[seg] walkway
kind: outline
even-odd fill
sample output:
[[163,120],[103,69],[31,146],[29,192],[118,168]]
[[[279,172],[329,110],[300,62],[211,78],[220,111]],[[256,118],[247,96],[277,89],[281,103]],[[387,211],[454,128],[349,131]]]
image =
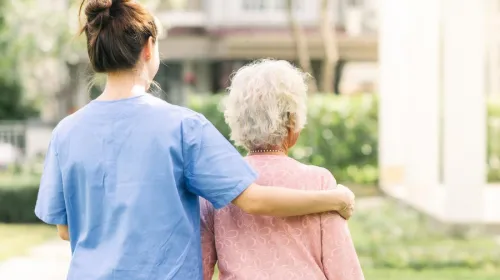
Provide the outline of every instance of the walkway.
[[63,241],[55,240],[34,248],[27,256],[12,258],[0,264],[0,279],[5,280],[66,280],[66,274],[70,260],[70,252],[69,243]]

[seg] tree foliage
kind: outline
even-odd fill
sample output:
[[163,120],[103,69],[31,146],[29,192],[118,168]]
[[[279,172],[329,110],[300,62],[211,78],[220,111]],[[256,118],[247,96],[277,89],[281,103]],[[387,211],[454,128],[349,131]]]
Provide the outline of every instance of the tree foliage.
[[[81,64],[86,62],[84,36],[79,36],[80,20],[78,16],[81,0],[56,0],[52,1],[20,0],[12,1],[0,0],[0,64],[0,103],[0,110],[5,110],[9,113],[0,113],[0,118],[18,118],[25,115],[15,111],[24,108],[21,103],[28,101],[39,106],[44,104],[56,102],[70,106],[75,96],[75,84],[78,80],[72,70],[76,68],[80,71],[86,70]],[[158,0],[142,1],[152,9],[159,4]]]
[[9,3],[4,0],[0,0],[0,53],[3,53],[0,57],[0,120],[9,120],[24,119],[33,115],[36,113],[32,106],[28,106],[23,99],[21,82],[16,61],[15,49],[10,44],[14,35],[11,31],[6,16],[9,10]]

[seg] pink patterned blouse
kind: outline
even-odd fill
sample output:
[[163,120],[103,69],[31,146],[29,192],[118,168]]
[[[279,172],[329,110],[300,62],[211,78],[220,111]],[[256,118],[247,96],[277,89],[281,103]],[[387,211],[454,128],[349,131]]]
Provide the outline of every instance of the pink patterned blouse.
[[[346,221],[335,212],[288,218],[280,218],[250,215],[231,205],[216,211],[207,200],[201,200],[202,216],[202,241],[204,280],[211,280],[214,272],[214,267],[218,261],[221,280],[324,280],[363,280],[364,278]],[[247,157],[248,161],[260,175],[256,183],[262,185],[286,187],[296,189],[318,190],[336,187],[336,181],[329,171],[320,167],[304,165],[286,156],[272,155],[255,155]]]

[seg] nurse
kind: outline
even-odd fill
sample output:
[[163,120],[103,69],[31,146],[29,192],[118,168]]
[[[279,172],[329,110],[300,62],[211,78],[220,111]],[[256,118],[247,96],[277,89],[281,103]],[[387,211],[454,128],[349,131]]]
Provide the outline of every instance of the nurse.
[[45,223],[56,225],[62,238],[71,241],[72,258],[67,279],[78,280],[151,280],[159,279],[202,280],[199,196],[205,198],[218,209],[232,203],[247,213],[283,217],[330,211],[337,211],[346,218],[350,218],[355,197],[348,189],[340,187],[333,190],[319,191],[294,190],[254,184],[257,175],[223,136],[203,116],[188,109],[169,104],[146,93],[159,67],[158,41],[159,29],[154,17],[136,0],[89,0],[81,3],[86,19],[82,31],[86,36],[90,62],[95,72],[107,74],[106,87],[100,96],[80,110],[60,122],[54,130],[46,158],[35,213]]

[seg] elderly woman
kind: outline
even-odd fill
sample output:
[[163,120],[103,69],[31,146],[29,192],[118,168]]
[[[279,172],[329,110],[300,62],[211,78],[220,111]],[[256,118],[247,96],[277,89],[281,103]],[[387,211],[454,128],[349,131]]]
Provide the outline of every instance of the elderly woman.
[[[220,280],[229,279],[242,280],[247,279],[298,280],[309,279],[359,280],[364,278],[346,222],[337,212],[289,218],[280,218],[250,215],[231,205],[216,211],[208,201],[202,201],[202,240],[204,275],[205,280],[212,279],[216,262],[220,271]],[[306,122],[306,102],[307,96],[306,75],[286,61],[262,60],[243,67],[235,74],[226,103],[225,113],[226,121],[232,130],[231,137],[236,144],[245,148],[249,154],[246,159],[260,175],[257,180],[258,184],[282,186],[295,189],[324,190],[336,187],[336,181],[330,172],[324,168],[302,164],[287,156],[288,151],[296,142]]]

